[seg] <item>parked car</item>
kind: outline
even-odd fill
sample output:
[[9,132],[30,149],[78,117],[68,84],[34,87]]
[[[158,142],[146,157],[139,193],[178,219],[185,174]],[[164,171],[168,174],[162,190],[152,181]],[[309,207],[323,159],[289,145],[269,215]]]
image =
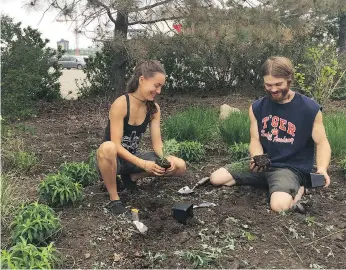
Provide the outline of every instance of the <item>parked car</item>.
[[68,69],[74,68],[79,69],[83,69],[86,65],[85,61],[83,57],[75,56],[62,56],[61,59],[59,59],[58,63],[61,69],[67,68]]

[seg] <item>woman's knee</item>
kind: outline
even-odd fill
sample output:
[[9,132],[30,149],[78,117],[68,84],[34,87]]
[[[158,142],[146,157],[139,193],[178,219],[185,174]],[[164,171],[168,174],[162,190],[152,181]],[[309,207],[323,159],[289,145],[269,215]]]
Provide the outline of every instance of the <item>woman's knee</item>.
[[185,173],[186,169],[186,163],[183,159],[175,157],[174,159],[175,167],[175,174],[178,175],[183,175],[181,174]]
[[210,176],[210,180],[211,184],[216,185],[221,185],[225,184],[233,179],[232,175],[224,168],[219,168],[219,169],[213,172]]
[[116,146],[113,142],[109,141],[105,141],[107,142],[102,143],[98,149],[97,152],[97,159],[100,160],[104,159],[108,160],[112,160],[116,158],[117,152]]

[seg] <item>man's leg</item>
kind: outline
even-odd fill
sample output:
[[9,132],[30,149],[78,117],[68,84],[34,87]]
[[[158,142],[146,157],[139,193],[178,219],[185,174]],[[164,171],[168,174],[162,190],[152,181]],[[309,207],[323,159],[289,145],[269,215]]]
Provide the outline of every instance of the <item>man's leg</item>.
[[211,174],[210,178],[210,182],[214,185],[216,186],[223,185],[227,186],[240,185],[247,185],[261,187],[267,187],[265,176],[263,172],[257,172],[239,173],[235,173],[231,172],[230,167],[231,166],[227,165],[221,168],[220,168]]
[[285,168],[277,168],[265,173],[266,175],[269,187],[270,197],[270,205],[272,210],[276,212],[286,211],[291,208],[294,204],[300,200],[304,193],[304,188],[301,184],[301,180],[299,174],[289,169]]

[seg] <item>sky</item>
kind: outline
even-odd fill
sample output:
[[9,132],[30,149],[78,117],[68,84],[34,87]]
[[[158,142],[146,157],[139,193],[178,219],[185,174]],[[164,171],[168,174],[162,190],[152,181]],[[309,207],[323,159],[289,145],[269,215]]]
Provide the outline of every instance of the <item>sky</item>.
[[[48,38],[50,41],[49,46],[56,49],[57,47],[56,42],[62,39],[68,40],[70,49],[74,49],[76,44],[75,39],[74,29],[75,27],[73,22],[55,22],[56,18],[57,12],[47,12],[41,22],[40,22],[44,9],[40,11],[33,11],[29,12],[25,9],[24,5],[26,2],[22,0],[0,0],[1,4],[0,9],[2,14],[7,15],[13,18],[15,22],[22,22],[23,27],[31,26],[31,27],[39,30],[42,34],[42,38]],[[79,37],[79,48],[87,48],[93,45],[91,39],[81,35]]]

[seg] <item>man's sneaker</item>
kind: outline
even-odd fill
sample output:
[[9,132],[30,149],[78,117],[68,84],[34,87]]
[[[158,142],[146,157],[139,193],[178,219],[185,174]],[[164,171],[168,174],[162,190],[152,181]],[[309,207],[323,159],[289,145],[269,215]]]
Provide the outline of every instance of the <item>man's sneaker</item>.
[[293,212],[297,212],[301,214],[306,214],[306,210],[302,203],[298,201],[298,202],[293,205],[291,209]]
[[106,205],[106,209],[110,211],[112,214],[116,215],[120,215],[126,213],[128,210],[124,207],[123,203],[119,200],[115,200],[113,201],[109,201],[111,202]]
[[132,181],[132,180],[130,176],[131,175],[121,175],[121,179],[124,187],[125,189],[131,192],[134,192],[135,193],[139,191],[135,181]]

